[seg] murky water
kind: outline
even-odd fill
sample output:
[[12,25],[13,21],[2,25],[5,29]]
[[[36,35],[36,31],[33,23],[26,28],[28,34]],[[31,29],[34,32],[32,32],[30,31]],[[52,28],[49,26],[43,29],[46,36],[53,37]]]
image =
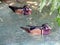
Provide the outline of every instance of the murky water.
[[[31,12],[33,12],[32,15],[28,16],[20,15],[18,15],[11,11],[13,10],[9,9],[7,5],[5,4],[0,4],[0,45],[59,45],[60,43],[60,28],[58,26],[56,21],[55,23],[55,17],[57,16],[57,12],[55,11],[52,15],[48,15],[49,11],[49,8],[47,11],[48,6],[47,8],[43,8],[45,9],[41,12],[43,13],[40,13],[34,10]],[[20,30],[20,26],[25,26],[30,24],[35,25],[42,25],[43,23],[47,23],[52,27],[51,34],[49,35],[44,35],[36,36],[32,36],[21,29]],[[32,19],[32,20],[31,21],[31,19]]]

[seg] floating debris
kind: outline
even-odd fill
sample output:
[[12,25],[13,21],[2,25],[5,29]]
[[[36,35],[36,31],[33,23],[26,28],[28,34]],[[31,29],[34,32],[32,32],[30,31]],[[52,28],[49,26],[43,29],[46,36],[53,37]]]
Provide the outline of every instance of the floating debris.
[[3,7],[0,7],[0,9],[3,9]]
[[54,27],[54,23],[52,21],[51,23],[51,28],[53,28]]
[[3,22],[3,20],[4,19],[0,18],[0,21]]
[[9,4],[10,6],[15,4],[16,3],[11,3]]
[[1,0],[0,3],[2,3]]
[[32,20],[32,16],[31,18],[28,19],[31,20]]
[[21,31],[26,32],[24,30]]
[[32,24],[32,22],[29,23]]

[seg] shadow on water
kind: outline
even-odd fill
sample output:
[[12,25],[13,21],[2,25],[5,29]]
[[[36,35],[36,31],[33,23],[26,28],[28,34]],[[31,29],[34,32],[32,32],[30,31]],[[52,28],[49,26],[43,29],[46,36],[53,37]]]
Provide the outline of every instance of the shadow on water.
[[[38,13],[37,11],[34,10],[32,11],[33,12],[32,15],[29,16],[24,16],[24,15],[18,15],[13,12],[12,12],[12,10],[8,8],[8,6],[6,5],[4,3],[5,7],[4,7],[0,9],[0,17],[1,19],[0,19],[0,45],[59,45],[59,43],[60,41],[59,40],[60,40],[59,36],[60,37],[59,33],[60,34],[60,30],[56,22],[55,22],[55,20],[54,20],[57,15],[56,11],[52,15],[48,15],[48,13],[47,12],[50,11],[45,8],[44,8],[44,10],[42,11],[42,13]],[[32,36],[21,29],[20,29],[20,26],[25,26],[30,24],[32,24],[32,25],[42,25],[43,23],[48,23],[52,27],[51,34],[49,35]],[[1,5],[0,5],[1,6]],[[2,20],[3,20],[3,21]],[[1,21],[2,21],[2,22]],[[56,43],[56,44],[55,44]]]

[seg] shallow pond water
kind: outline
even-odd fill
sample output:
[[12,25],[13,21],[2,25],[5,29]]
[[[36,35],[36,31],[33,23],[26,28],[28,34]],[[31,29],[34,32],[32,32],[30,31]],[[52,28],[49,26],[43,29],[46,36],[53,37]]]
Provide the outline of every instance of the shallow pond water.
[[[55,22],[55,18],[57,15],[56,11],[51,15],[48,14],[48,11],[50,11],[45,8],[42,12],[43,13],[40,13],[34,10],[31,12],[33,12],[32,15],[26,16],[22,15],[18,15],[13,12],[12,11],[12,10],[8,8],[8,5],[4,4],[0,4],[0,45],[59,45],[60,43],[60,27],[58,26],[56,20]],[[47,35],[45,35],[33,36],[27,33],[21,29],[20,30],[20,26],[24,26],[32,24],[30,25],[42,25],[43,23],[47,23],[52,27],[51,34]],[[32,20],[31,21],[31,19],[32,19]]]

